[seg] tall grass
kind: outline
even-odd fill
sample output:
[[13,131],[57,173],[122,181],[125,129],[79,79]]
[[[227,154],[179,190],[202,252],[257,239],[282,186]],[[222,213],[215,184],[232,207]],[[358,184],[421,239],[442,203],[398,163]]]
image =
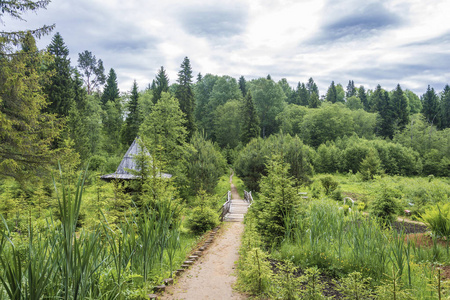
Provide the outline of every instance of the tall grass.
[[408,238],[404,232],[384,228],[373,218],[354,212],[347,215],[332,201],[315,201],[310,203],[305,215],[300,216],[297,222],[299,226],[294,229],[293,239],[284,241],[274,254],[275,258],[290,260],[303,268],[317,266],[336,276],[342,276],[356,271],[361,273],[365,277],[371,277],[375,284],[383,282],[394,269],[398,280],[404,287],[428,289],[424,283],[424,276],[431,276],[430,262],[449,263],[449,257],[443,247],[435,242],[432,248],[416,247],[416,242]]
[[86,177],[86,171],[79,176],[77,183],[73,189],[65,183],[61,174],[58,185],[55,178],[54,183],[57,195],[60,220],[47,219],[47,227],[40,232],[34,232],[30,225],[26,241],[18,234],[10,230],[5,220],[0,242],[0,299],[39,299],[46,298],[69,299],[129,299],[131,294],[149,293],[155,284],[174,269],[174,263],[180,261],[177,256],[185,257],[180,251],[180,223],[179,219],[180,207],[170,199],[159,199],[154,209],[144,209],[137,213],[131,213],[121,223],[111,225],[104,221],[91,231],[77,228],[83,196],[83,188]]

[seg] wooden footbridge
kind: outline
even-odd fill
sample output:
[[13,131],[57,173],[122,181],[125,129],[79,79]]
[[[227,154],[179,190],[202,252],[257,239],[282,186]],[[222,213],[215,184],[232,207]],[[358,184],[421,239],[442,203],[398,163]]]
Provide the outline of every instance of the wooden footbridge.
[[251,193],[244,191],[244,200],[240,199],[240,198],[235,187],[232,184],[231,188],[232,190],[228,192],[228,198],[226,202],[222,206],[220,209],[221,213],[221,220],[228,222],[241,222],[244,220],[244,216],[247,212],[248,208],[251,204],[253,200]]

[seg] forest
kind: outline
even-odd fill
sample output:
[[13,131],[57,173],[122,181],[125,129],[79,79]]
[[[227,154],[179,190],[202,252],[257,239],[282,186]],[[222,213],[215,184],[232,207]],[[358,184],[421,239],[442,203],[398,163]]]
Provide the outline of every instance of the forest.
[[[325,275],[339,281],[334,285],[343,299],[422,299],[437,299],[448,294],[446,280],[442,281],[437,266],[449,266],[450,210],[450,85],[439,91],[430,86],[419,95],[398,85],[391,91],[378,85],[373,89],[357,86],[352,79],[345,85],[333,82],[321,92],[312,77],[292,88],[285,77],[277,82],[267,75],[255,79],[209,74],[194,74],[188,56],[181,62],[177,78],[170,80],[162,65],[146,87],[139,87],[135,81],[128,91],[119,91],[116,71],[112,68],[106,73],[102,60],[88,50],[78,54],[77,63],[70,61],[68,47],[59,33],[54,33],[47,49],[37,49],[35,38],[52,30],[51,26],[32,31],[2,33],[0,40],[0,191],[1,236],[0,241],[0,299],[144,299],[156,284],[173,273],[203,234],[219,224],[218,210],[225,200],[230,169],[234,170],[240,191],[244,189],[254,192],[255,201],[247,217],[239,271],[239,289],[259,297],[287,299],[326,299],[325,284],[314,279]],[[138,179],[127,182],[119,180],[103,181],[100,176],[114,173],[134,140],[145,150],[135,158],[138,169],[129,171]],[[427,224],[431,246],[427,247],[410,237],[406,229],[392,230],[398,215]],[[0,5],[9,14],[20,17],[23,10],[37,10],[43,3],[24,7]],[[275,269],[270,267],[270,261],[281,262]],[[163,178],[162,172],[173,175],[170,179]],[[265,270],[255,269],[255,262]]]

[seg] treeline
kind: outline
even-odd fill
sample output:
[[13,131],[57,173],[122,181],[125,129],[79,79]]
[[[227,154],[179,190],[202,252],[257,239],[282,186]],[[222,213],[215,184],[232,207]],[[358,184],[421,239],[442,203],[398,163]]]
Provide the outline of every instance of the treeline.
[[153,143],[163,143],[167,170],[174,172],[183,167],[173,165],[173,161],[182,161],[187,149],[179,146],[190,142],[195,132],[200,132],[199,136],[216,143],[229,163],[234,163],[236,157],[248,155],[251,139],[260,137],[264,139],[280,132],[298,137],[300,142],[309,147],[311,167],[315,172],[355,172],[359,169],[356,163],[366,156],[369,148],[377,149],[375,155],[381,159],[383,170],[391,174],[429,174],[445,176],[449,174],[449,162],[450,92],[449,85],[439,94],[430,86],[421,97],[408,90],[403,91],[399,84],[393,91],[386,91],[379,85],[373,90],[358,87],[350,80],[345,90],[342,85],[332,82],[324,95],[319,97],[319,88],[312,78],[292,89],[285,78],[276,82],[269,76],[248,81],[242,76],[237,80],[229,76],[205,75],[198,74],[195,82],[189,58],[183,60],[175,83],[171,84],[163,66],[159,69],[155,77],[145,89],[140,90],[135,80],[129,91],[119,91],[116,72],[111,68],[106,76],[103,62],[89,51],[80,52],[76,68],[68,57],[69,51],[61,35],[56,33],[46,51],[38,51],[31,33],[22,41],[21,50],[11,55],[2,55],[1,111],[5,126],[2,125],[2,159],[0,170],[3,175],[21,178],[36,176],[46,166],[55,165],[55,157],[64,160],[73,168],[90,159],[92,169],[105,173],[114,171],[127,148],[138,134],[149,144],[155,127],[162,139],[157,141],[154,134]]

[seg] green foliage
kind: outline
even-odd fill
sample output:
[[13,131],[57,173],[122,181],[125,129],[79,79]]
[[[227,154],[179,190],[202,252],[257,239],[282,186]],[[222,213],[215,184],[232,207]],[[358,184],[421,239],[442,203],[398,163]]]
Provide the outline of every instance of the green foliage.
[[437,204],[436,206],[430,207],[421,215],[421,220],[426,223],[428,227],[434,235],[442,237],[450,238],[450,203],[446,203],[441,205]]
[[300,199],[296,190],[293,186],[293,181],[288,172],[289,165],[283,162],[283,158],[275,154],[267,164],[267,176],[262,177],[261,184],[261,191],[259,199],[252,204],[252,208],[256,213],[256,227],[264,242],[268,245],[281,242],[279,239],[288,238],[290,235],[290,230],[293,221],[296,215]]
[[352,116],[352,111],[341,104],[329,104],[327,105],[323,105],[318,109],[311,110],[304,118],[301,127],[301,138],[308,144],[314,147],[317,147],[327,141],[333,141],[339,137],[350,136],[354,133],[354,122]]
[[253,138],[259,137],[260,131],[260,120],[257,114],[256,108],[250,91],[248,91],[244,99],[242,110],[243,115],[242,117],[242,121],[240,137],[241,141],[245,145]]
[[397,213],[398,213],[400,208],[398,203],[394,195],[393,191],[386,187],[384,187],[379,193],[375,199],[371,204],[370,211],[371,214],[379,218],[382,223],[387,224],[391,224],[396,218]]
[[54,56],[54,60],[49,64],[48,69],[51,73],[50,81],[45,84],[44,89],[48,97],[47,101],[49,104],[46,109],[50,113],[55,113],[60,117],[64,117],[68,115],[74,101],[74,97],[72,83],[70,61],[68,57],[69,51],[63,39],[59,33],[56,33],[53,38],[48,48],[49,53]]
[[[144,144],[152,157],[157,163],[167,167],[172,171],[178,163],[180,158],[183,154],[187,132],[184,126],[184,115],[180,109],[178,101],[168,93],[162,92],[160,100],[154,106],[150,114],[146,116],[139,130],[139,135],[143,140]],[[164,172],[164,169],[159,170]]]
[[372,295],[372,291],[370,285],[371,278],[369,277],[364,278],[360,272],[352,272],[347,276],[336,282],[339,291],[343,294],[344,298],[343,299],[361,300],[370,298]]
[[78,67],[82,73],[87,90],[88,95],[92,94],[96,88],[105,83],[106,77],[104,74],[104,68],[103,63],[101,59],[97,60],[95,56],[90,51],[86,50],[83,52],[78,54]]
[[271,285],[273,274],[268,259],[268,255],[264,251],[259,248],[251,248],[246,251],[245,256],[240,258],[239,273],[238,285],[240,286],[242,290],[250,293],[256,295],[266,295],[270,294],[271,290]]
[[329,195],[336,190],[339,184],[337,184],[339,183],[332,178],[334,177],[330,175],[326,175],[326,176],[320,178],[320,181],[325,191],[325,195]]
[[156,104],[159,100],[161,97],[162,92],[168,92],[169,90],[169,79],[163,66],[162,65],[156,76],[155,84],[155,88],[153,90],[152,88],[153,96],[153,103]]
[[204,136],[196,132],[191,139],[190,145],[184,153],[184,170],[185,177],[179,179],[184,181],[183,185],[187,186],[190,195],[195,195],[202,189],[206,190],[206,192],[211,194],[213,193],[219,179],[224,174],[226,167],[226,163],[225,159],[222,155],[217,146],[210,141],[206,140]]
[[[50,63],[50,57],[38,52],[33,38],[29,32],[26,38],[28,51],[23,50],[16,52],[12,59],[2,55],[0,59],[1,68],[0,77],[0,140],[0,175],[14,177],[18,179],[23,179],[41,175],[54,160],[57,152],[51,147],[60,133],[61,124],[55,120],[55,116],[44,112],[47,105],[41,83],[47,80],[49,74],[41,71],[40,65]],[[19,9],[14,5],[14,10]]]
[[305,287],[301,291],[302,298],[307,299],[315,300],[328,299],[322,294],[325,288],[325,284],[320,280],[320,272],[317,267],[313,267],[305,270],[305,274],[300,279],[304,286]]
[[372,149],[371,148],[365,158],[361,161],[359,168],[359,172],[361,176],[364,181],[369,180],[373,180],[374,176],[378,175],[383,172],[382,171],[380,167],[381,163],[381,161],[378,156],[376,151]]
[[236,100],[232,100],[227,102],[223,105],[219,105],[215,111],[214,126],[215,124],[214,131],[215,138],[217,143],[222,149],[226,147],[233,149],[237,147],[240,141],[241,131],[242,107],[240,101]]
[[175,95],[179,102],[179,106],[184,115],[185,123],[187,135],[190,138],[196,130],[194,113],[195,105],[194,94],[192,88],[192,71],[189,58],[185,57],[180,67],[181,69],[178,73],[178,77],[177,82],[178,84]]
[[193,233],[197,235],[203,233],[216,227],[219,223],[218,218],[218,214],[212,208],[208,207],[196,207],[191,211],[190,216],[187,220],[187,226],[191,231]]
[[114,101],[119,98],[119,91],[118,87],[117,76],[114,69],[112,68],[111,68],[108,75],[101,99],[102,104],[104,105],[109,101]]
[[281,299],[292,300],[298,299],[300,295],[300,290],[301,280],[295,276],[296,271],[297,273],[298,268],[294,266],[292,262],[286,261],[287,262],[278,264],[278,272],[274,279],[276,285],[276,289],[274,293],[276,295]]
[[251,92],[252,98],[255,104],[260,122],[261,130],[261,134],[263,138],[277,131],[278,127],[275,121],[277,114],[282,111],[285,105],[285,100],[286,96],[280,86],[275,83],[274,81],[263,78],[259,78],[248,82],[249,89]]
[[121,133],[121,137],[122,143],[126,146],[130,146],[135,138],[137,137],[140,126],[142,122],[142,115],[139,109],[139,94],[138,87],[136,81],[134,81],[129,99],[127,103],[127,116],[122,129]]

